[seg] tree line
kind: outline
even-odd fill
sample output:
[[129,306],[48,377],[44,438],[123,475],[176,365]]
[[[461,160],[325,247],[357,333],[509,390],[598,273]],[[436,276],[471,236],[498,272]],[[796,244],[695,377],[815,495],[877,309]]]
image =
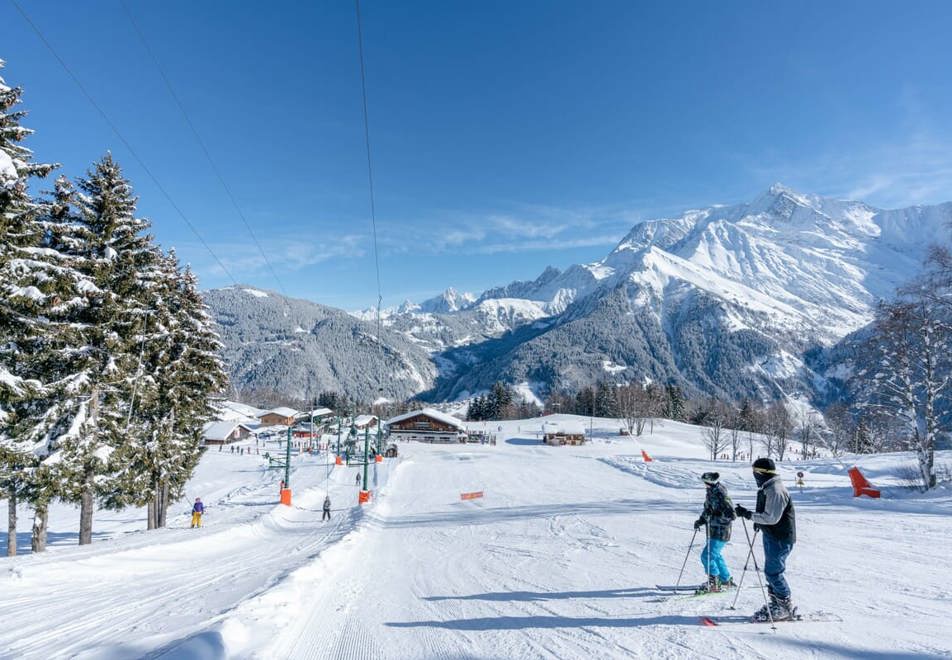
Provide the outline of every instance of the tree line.
[[34,511],[31,545],[36,553],[45,549],[48,509],[55,499],[80,506],[79,544],[91,543],[95,504],[111,509],[147,506],[147,528],[164,527],[169,504],[180,496],[200,457],[202,426],[211,416],[207,398],[227,385],[218,337],[200,294],[195,273],[180,264],[174,250],[163,251],[148,232],[150,221],[136,216],[137,197],[116,160],[108,153],[75,180],[60,175],[50,190],[32,194],[30,185],[49,176],[58,166],[36,162],[22,142],[32,131],[22,126],[21,89],[8,87],[0,78],[0,409],[0,495],[8,500],[8,555],[16,553],[17,503],[27,503]]

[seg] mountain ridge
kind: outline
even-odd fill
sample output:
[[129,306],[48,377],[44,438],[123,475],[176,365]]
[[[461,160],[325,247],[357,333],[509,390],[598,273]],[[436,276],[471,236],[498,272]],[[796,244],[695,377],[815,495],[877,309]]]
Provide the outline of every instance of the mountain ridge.
[[[731,397],[815,396],[819,386],[802,356],[815,346],[830,346],[870,321],[875,304],[918,271],[927,246],[952,223],[952,203],[883,210],[862,202],[805,194],[777,184],[747,202],[688,210],[676,216],[639,221],[603,259],[566,268],[547,267],[538,277],[490,288],[477,295],[458,293],[453,287],[419,304],[408,303],[380,313],[388,334],[425,353],[432,369],[419,365],[419,351],[408,360],[420,375],[422,396],[435,400],[468,396],[501,379],[543,392],[583,385],[599,379],[622,380],[649,379],[679,382],[689,391]],[[374,319],[375,309],[352,315],[357,321]]]

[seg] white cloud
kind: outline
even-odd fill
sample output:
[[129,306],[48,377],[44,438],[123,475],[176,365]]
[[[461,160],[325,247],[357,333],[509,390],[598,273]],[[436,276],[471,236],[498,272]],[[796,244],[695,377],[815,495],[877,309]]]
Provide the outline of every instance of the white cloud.
[[[366,245],[370,237],[357,234],[345,234],[337,236],[324,236],[322,240],[316,240],[309,235],[301,236],[287,235],[273,236],[261,241],[263,254],[250,238],[246,241],[230,241],[210,243],[211,248],[231,274],[240,281],[245,281],[249,276],[270,275],[268,261],[280,277],[282,272],[293,271],[335,259],[350,259],[364,257],[367,253]],[[182,251],[196,264],[196,268],[218,277],[226,275],[220,264],[215,261],[202,246],[195,244],[185,244]]]

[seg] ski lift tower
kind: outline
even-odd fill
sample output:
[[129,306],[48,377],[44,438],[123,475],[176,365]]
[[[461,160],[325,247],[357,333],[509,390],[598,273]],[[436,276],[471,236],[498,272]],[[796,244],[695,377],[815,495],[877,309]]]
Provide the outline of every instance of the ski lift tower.
[[289,481],[290,477],[291,444],[292,434],[292,430],[290,426],[287,431],[287,435],[285,457],[283,462],[272,457],[267,452],[265,455],[269,462],[269,468],[284,468],[285,472],[283,481],[281,482],[280,497],[280,503],[290,507],[292,494]]

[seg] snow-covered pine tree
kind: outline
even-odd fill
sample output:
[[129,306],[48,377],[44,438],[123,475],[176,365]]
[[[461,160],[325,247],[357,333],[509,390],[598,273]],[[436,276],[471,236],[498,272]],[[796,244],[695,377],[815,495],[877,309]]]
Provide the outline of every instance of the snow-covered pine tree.
[[[8,555],[16,554],[17,501],[24,494],[37,459],[29,442],[21,440],[16,434],[25,410],[42,389],[43,383],[24,375],[20,351],[24,345],[33,345],[42,334],[35,311],[45,295],[36,285],[40,272],[34,266],[44,266],[44,262],[28,252],[39,247],[43,237],[36,219],[43,208],[29,197],[28,182],[32,177],[45,177],[56,166],[32,162],[32,151],[20,144],[32,131],[19,124],[26,112],[16,109],[21,101],[22,89],[8,87],[0,76],[0,489],[8,500]],[[0,70],[6,64],[0,59]]]
[[17,365],[23,376],[41,384],[17,410],[17,420],[14,430],[18,441],[30,447],[36,462],[28,483],[27,498],[35,510],[32,540],[33,552],[44,551],[46,543],[46,523],[48,504],[64,490],[57,479],[61,440],[75,430],[85,416],[86,404],[82,397],[84,386],[83,367],[87,328],[80,320],[91,296],[98,294],[98,289],[84,273],[86,265],[76,248],[82,243],[81,230],[72,211],[73,188],[64,176],[57,180],[52,200],[42,203],[43,212],[36,218],[41,238],[39,246],[23,249],[31,266],[22,272],[20,285],[32,287],[38,293],[21,302],[22,316],[30,321],[33,335],[20,341]]
[[134,405],[130,410],[126,440],[114,455],[117,472],[110,481],[106,501],[108,506],[143,505],[148,507],[148,528],[164,527],[169,504],[180,496],[201,455],[201,430],[212,415],[208,402],[211,394],[222,391],[227,383],[224,368],[219,356],[222,347],[198,289],[197,279],[189,269],[181,271],[173,250],[168,256],[160,257],[159,281],[150,290],[151,301],[148,327],[140,339],[140,359]]
[[98,290],[80,316],[86,328],[86,345],[82,353],[83,360],[75,382],[81,383],[86,402],[85,418],[60,439],[61,460],[57,464],[58,480],[64,487],[63,498],[81,504],[79,544],[91,543],[93,510],[96,497],[101,494],[112,468],[111,455],[126,440],[125,423],[134,385],[141,337],[149,311],[147,294],[158,280],[156,255],[151,236],[145,233],[149,221],[135,217],[136,199],[118,164],[107,153],[80,181],[76,201],[82,244],[77,246],[88,267],[88,274]]

